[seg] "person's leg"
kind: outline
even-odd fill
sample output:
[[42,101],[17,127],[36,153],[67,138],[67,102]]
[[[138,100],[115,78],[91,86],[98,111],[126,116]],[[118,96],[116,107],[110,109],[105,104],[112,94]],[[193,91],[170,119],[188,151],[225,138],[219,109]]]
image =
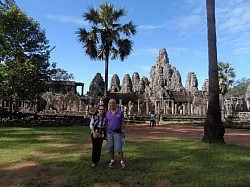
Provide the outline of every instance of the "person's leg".
[[114,160],[114,151],[110,152],[110,159],[113,160]]
[[110,168],[114,166],[114,142],[113,135],[114,133],[110,134],[107,134],[107,149],[110,155],[111,162],[110,160],[108,167],[110,167]]
[[98,155],[98,144],[97,139],[93,138],[93,136],[91,133],[92,147],[92,158],[93,166],[92,164],[93,168],[95,163],[96,164],[98,161],[98,157],[97,159]]
[[115,133],[113,137],[114,139],[114,151],[117,152],[121,163],[121,167],[124,169],[126,166],[124,161],[124,157],[122,149],[121,136],[121,134],[119,133]]
[[98,138],[97,141],[97,152],[96,159],[98,163],[100,160],[100,159],[102,148],[103,139],[102,138]]
[[124,161],[123,155],[123,151],[119,152],[118,153],[118,154],[120,161]]

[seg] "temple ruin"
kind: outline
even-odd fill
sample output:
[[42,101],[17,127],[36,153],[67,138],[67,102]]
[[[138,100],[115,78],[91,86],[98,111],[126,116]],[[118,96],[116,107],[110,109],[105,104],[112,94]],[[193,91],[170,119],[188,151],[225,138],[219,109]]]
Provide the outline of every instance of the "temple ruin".
[[[148,116],[151,111],[162,114],[162,116],[196,116],[205,117],[207,112],[208,102],[208,96],[209,92],[208,87],[208,80],[205,80],[202,86],[202,90],[198,90],[198,81],[194,71],[187,74],[185,88],[182,84],[182,79],[178,70],[170,64],[166,49],[160,49],[156,62],[151,68],[149,78],[144,76],[141,78],[138,72],[134,72],[131,78],[130,74],[125,74],[121,82],[118,75],[114,74],[111,80],[108,92],[108,97],[116,99],[119,106],[128,116]],[[47,87],[46,92],[35,103],[31,103],[28,101],[19,101],[15,104],[15,108],[22,112],[34,112],[40,114],[82,115],[87,116],[93,113],[100,102],[104,102],[104,80],[100,73],[97,73],[90,84],[89,91],[85,94],[83,94],[84,84],[71,81],[54,81],[47,83]],[[244,97],[230,98],[225,98],[222,105],[223,119],[238,112],[245,112],[248,114],[250,110],[250,84]],[[0,102],[0,107],[7,107],[8,103],[5,101]],[[81,93],[77,93],[77,87],[81,86]]]

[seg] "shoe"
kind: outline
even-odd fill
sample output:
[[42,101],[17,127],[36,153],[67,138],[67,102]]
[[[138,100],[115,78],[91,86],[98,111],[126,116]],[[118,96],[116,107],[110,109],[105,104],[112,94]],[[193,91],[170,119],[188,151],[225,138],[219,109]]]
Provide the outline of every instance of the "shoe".
[[112,161],[110,161],[110,163],[108,165],[109,168],[112,168],[113,167],[115,163]]
[[121,164],[121,168],[124,169],[126,168],[126,166],[124,162],[124,160]]
[[97,163],[93,163],[92,165],[92,169],[93,168],[97,166]]

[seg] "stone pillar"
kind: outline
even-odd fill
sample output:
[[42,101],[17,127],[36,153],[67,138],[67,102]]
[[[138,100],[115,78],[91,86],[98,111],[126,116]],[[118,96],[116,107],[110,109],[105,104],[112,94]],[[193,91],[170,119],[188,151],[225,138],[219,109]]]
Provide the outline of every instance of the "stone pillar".
[[201,114],[200,110],[201,112],[200,106],[197,106],[197,113],[199,117]]
[[140,99],[137,99],[138,105],[138,114],[142,113],[140,111]]
[[155,99],[155,114],[157,111],[157,101]]
[[71,101],[69,101],[67,107],[67,111],[71,111]]
[[82,101],[80,99],[79,104],[79,111],[82,111]]
[[186,104],[183,104],[183,115],[186,115]]
[[163,109],[165,115],[166,113],[166,100],[163,100]]
[[190,109],[191,105],[190,107],[190,101],[188,101],[187,108],[187,114],[190,115],[191,114]]
[[165,114],[168,114],[169,106],[169,101],[167,99],[165,105],[166,110]]
[[178,108],[176,103],[174,106],[174,114],[177,114],[177,110]]
[[160,112],[161,101],[157,101],[157,111],[156,111],[158,115]]
[[172,101],[171,105],[172,111],[172,113],[173,115],[175,110],[174,105],[174,101]]
[[122,99],[119,99],[119,107],[121,110],[122,103]]
[[203,110],[203,116],[206,116],[206,107],[204,105]]
[[191,115],[194,115],[193,104],[191,104],[191,109],[190,107],[191,111],[190,109],[191,112]]
[[146,114],[149,114],[149,102],[147,98],[146,101]]
[[132,104],[130,100],[128,103],[128,115],[132,115],[131,114],[132,105],[131,107]]

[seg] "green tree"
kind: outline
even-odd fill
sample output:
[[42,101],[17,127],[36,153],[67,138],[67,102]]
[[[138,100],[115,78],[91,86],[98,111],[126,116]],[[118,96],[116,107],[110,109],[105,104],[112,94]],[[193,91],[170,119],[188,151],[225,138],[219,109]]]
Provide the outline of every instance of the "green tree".
[[209,101],[208,106],[207,117],[206,121],[204,125],[204,135],[202,141],[208,143],[224,143],[224,136],[225,130],[223,124],[222,124],[220,107],[219,100],[219,88],[218,73],[217,54],[216,35],[215,12],[215,0],[206,0],[207,18],[208,40],[208,47],[209,69]]
[[113,4],[105,3],[99,6],[101,7],[98,9],[90,7],[88,12],[83,15],[84,20],[89,22],[92,26],[92,30],[88,32],[85,28],[79,28],[77,32],[79,40],[83,45],[85,53],[93,60],[105,60],[105,76],[104,97],[107,98],[108,78],[108,74],[109,58],[114,59],[119,57],[122,62],[132,51],[132,41],[127,38],[136,34],[136,30],[135,26],[132,21],[124,25],[117,23],[121,17],[126,15],[125,9],[115,9]]
[[52,79],[58,81],[68,81],[74,79],[74,78],[73,74],[67,72],[67,71],[60,68],[56,68],[54,73],[52,75]]
[[247,88],[250,83],[250,78],[249,78],[243,77],[245,78],[242,78],[236,81],[234,85],[227,94],[229,96],[244,96],[246,92]]
[[0,72],[0,85],[1,83],[0,94],[3,99],[9,100],[10,111],[12,111],[12,101],[20,99],[35,100],[39,94],[43,92],[44,90],[45,81],[50,79],[52,69],[50,69],[49,57],[50,53],[48,41],[46,38],[44,30],[41,29],[39,23],[30,18],[15,5],[14,5],[6,9],[0,7]]
[[223,96],[232,88],[235,76],[235,71],[233,67],[228,63],[219,62],[218,65],[218,70],[219,86],[220,92]]

